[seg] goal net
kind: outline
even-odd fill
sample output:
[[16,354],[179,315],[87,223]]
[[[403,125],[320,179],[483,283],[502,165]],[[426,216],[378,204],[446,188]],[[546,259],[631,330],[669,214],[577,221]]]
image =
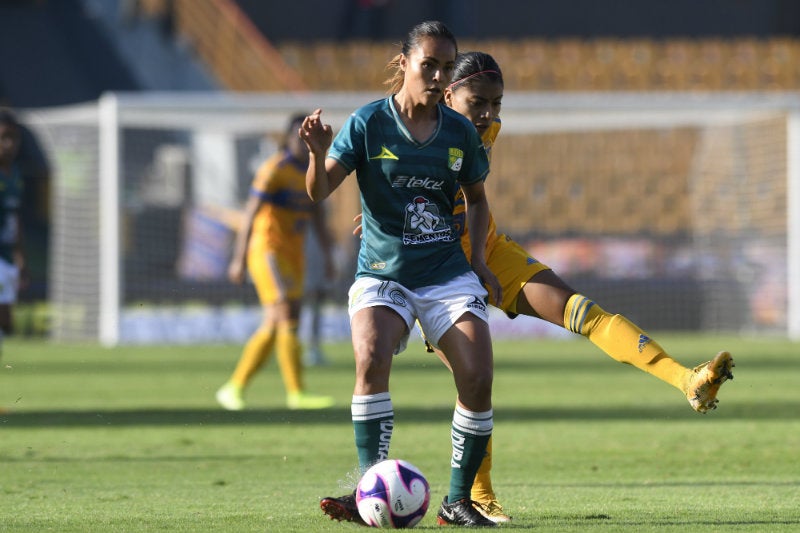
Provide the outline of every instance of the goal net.
[[[624,314],[647,330],[746,332],[800,336],[800,98],[784,94],[579,94],[507,93],[502,106],[503,129],[495,146],[487,189],[498,228],[514,238],[576,289],[611,311]],[[353,109],[382,95],[359,93],[250,94],[109,94],[96,102],[56,109],[28,110],[22,117],[38,133],[53,166],[50,295],[54,313],[53,336],[59,340],[98,339],[104,343],[243,341],[258,324],[260,313],[253,286],[235,286],[225,279],[232,241],[254,168],[277,149],[277,140],[292,113],[319,108],[336,131]],[[357,243],[351,234],[353,218],[360,210],[355,180],[349,178],[327,203],[327,212],[336,237],[340,275],[330,301],[344,309]],[[493,318],[495,335],[522,336],[544,332],[539,320]],[[328,338],[347,330],[346,312],[328,315]]]

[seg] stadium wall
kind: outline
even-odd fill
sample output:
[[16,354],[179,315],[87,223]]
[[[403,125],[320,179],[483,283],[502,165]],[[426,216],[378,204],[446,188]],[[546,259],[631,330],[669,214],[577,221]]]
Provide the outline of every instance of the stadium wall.
[[[549,0],[496,0],[488,4],[481,0],[374,0],[368,3],[362,0],[285,2],[277,0],[235,0],[268,39],[278,43],[288,40],[323,41],[356,39],[397,40],[403,38],[408,30],[421,20],[435,19],[444,21],[460,39],[513,38],[539,37],[546,38],[578,37],[582,38],[619,37],[685,38],[750,36],[757,37],[800,35],[800,3],[789,0],[675,0],[659,2],[635,0],[571,0],[556,2]],[[287,24],[301,19],[303,24]]]

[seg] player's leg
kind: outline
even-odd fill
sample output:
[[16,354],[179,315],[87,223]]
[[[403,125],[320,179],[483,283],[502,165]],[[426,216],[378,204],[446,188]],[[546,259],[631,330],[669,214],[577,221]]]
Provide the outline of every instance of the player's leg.
[[506,523],[512,521],[512,517],[506,511],[496,495],[492,482],[491,476],[493,452],[493,437],[490,437],[487,443],[485,455],[476,474],[471,491],[471,498],[474,502],[477,509],[487,518],[496,523]]
[[321,329],[322,325],[322,304],[325,294],[324,290],[320,288],[315,288],[307,291],[304,300],[304,306],[308,312],[309,322],[309,327],[308,346],[305,359],[307,365],[312,366],[325,366],[327,363],[322,347]]
[[244,347],[234,370],[228,381],[216,392],[216,399],[223,408],[230,410],[241,410],[246,406],[242,394],[252,378],[268,359],[275,345],[276,333],[275,307],[282,299],[285,292],[281,287],[279,273],[272,253],[258,253],[254,251],[248,255],[248,269],[262,306],[263,318],[259,327],[250,337]]
[[475,476],[484,458],[493,427],[493,413],[491,405],[491,390],[493,375],[493,362],[491,342],[487,323],[471,313],[466,313],[441,338],[438,344],[447,356],[452,370],[458,393],[458,401],[454,411],[451,432],[453,451],[451,459],[451,473],[448,494],[438,514],[439,524],[475,525],[495,524],[483,516],[474,508],[471,495]]
[[[512,239],[504,235],[500,235],[488,252],[487,263],[490,269],[497,277],[503,287],[503,300],[500,306],[501,310],[512,314],[516,308],[516,300],[528,280],[537,273],[550,268],[534,259],[520,246]],[[484,457],[476,474],[471,493],[471,497],[479,511],[485,516],[496,523],[509,522],[511,518],[500,503],[493,487],[491,475],[493,452],[493,438],[489,439]]]
[[329,396],[314,395],[307,392],[303,379],[303,365],[301,357],[302,350],[298,332],[299,317],[301,304],[299,299],[291,299],[277,303],[274,307],[274,313],[276,324],[276,352],[281,374],[287,394],[287,406],[291,409],[322,409],[330,407],[334,404],[333,398]]
[[319,409],[331,407],[334,402],[330,396],[319,396],[308,393],[305,389],[303,381],[303,365],[301,357],[302,348],[298,335],[298,327],[303,286],[304,269],[301,255],[294,253],[264,253],[262,279],[255,281],[261,300],[271,302],[271,314],[275,327],[275,347],[280,370],[287,396],[287,406],[291,409]]
[[393,408],[389,392],[389,378],[393,355],[397,346],[407,334],[408,328],[406,322],[394,310],[384,306],[372,306],[360,310],[353,314],[351,325],[356,373],[351,412],[360,468],[362,472],[375,463],[387,458],[393,427]]
[[540,317],[586,337],[608,355],[620,362],[632,365],[683,391],[693,408],[701,413],[716,407],[716,394],[721,384],[732,377],[731,369],[733,363],[729,353],[721,352],[713,359],[692,369],[687,368],[675,360],[654,340],[635,324],[622,315],[608,313],[592,300],[576,292],[564,282],[551,270],[545,270],[535,275],[525,285],[517,301],[516,313]]
[[216,400],[224,408],[228,410],[240,410],[245,408],[244,391],[252,378],[263,365],[271,354],[275,343],[275,324],[268,318],[261,322],[260,326],[251,336],[246,343],[238,360],[233,372],[228,380],[216,393]]
[[[382,290],[386,282],[367,278],[359,278],[350,289],[350,302],[351,334],[356,370],[355,383],[351,407],[351,413],[360,474],[377,461],[387,458],[393,430],[394,415],[389,389],[389,379],[393,355],[403,349],[409,332],[414,322],[414,316],[408,308],[398,306],[386,296],[392,291]],[[338,497],[321,498],[320,507],[331,519],[363,523],[356,506],[354,492]],[[398,291],[403,289],[397,285]]]
[[322,323],[322,305],[326,297],[328,281],[325,270],[324,254],[315,231],[309,231],[305,241],[305,272],[303,306],[309,320],[307,347],[305,355],[305,361],[308,366],[322,366],[327,364],[322,347],[321,329]]
[[17,302],[17,293],[19,281],[19,273],[18,269],[15,265],[0,258],[0,356],[2,353],[2,345],[4,337],[13,334],[13,313],[12,306]]
[[451,426],[452,453],[450,482],[448,494],[443,501],[437,516],[438,523],[468,526],[491,526],[496,525],[476,510],[471,499],[471,490],[476,473],[483,459],[493,426],[491,395],[493,375],[493,357],[486,305],[483,303],[487,293],[474,273],[469,272],[443,285],[416,291],[418,297],[415,301],[421,327],[432,345],[442,350],[452,371],[458,395]]
[[[493,438],[491,435],[487,443],[485,453],[474,479],[471,491],[471,498],[479,512],[491,520],[496,523],[509,522],[513,519],[505,512],[496,495],[492,483],[491,477],[492,461],[492,446]],[[426,340],[426,347],[430,352],[434,352],[448,369],[452,370],[449,362],[441,349],[432,347]]]

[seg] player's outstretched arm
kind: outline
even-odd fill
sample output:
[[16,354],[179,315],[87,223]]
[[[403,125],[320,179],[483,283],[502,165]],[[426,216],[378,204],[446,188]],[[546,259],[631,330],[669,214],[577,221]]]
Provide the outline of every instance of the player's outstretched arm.
[[306,144],[309,150],[309,162],[306,175],[306,186],[309,197],[316,202],[323,200],[329,196],[341,183],[347,174],[343,167],[333,159],[326,159],[327,151],[331,144],[333,135],[331,126],[322,122],[321,117],[322,110],[318,108],[310,115],[305,118],[298,132],[299,136]]

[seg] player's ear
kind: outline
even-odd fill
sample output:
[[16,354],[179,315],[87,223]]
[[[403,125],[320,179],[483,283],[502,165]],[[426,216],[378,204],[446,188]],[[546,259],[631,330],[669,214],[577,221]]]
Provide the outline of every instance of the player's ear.
[[448,87],[444,88],[443,96],[445,104],[449,107],[452,107],[453,93],[452,89]]

